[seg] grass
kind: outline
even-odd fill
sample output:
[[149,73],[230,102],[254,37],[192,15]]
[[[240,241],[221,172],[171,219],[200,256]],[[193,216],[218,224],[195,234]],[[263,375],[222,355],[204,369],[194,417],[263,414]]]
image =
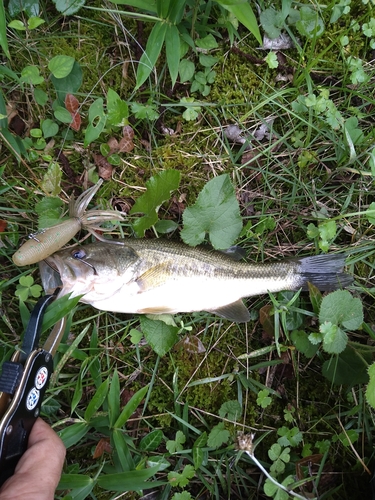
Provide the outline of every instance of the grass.
[[[40,17],[47,21],[32,31],[7,30],[11,59],[3,58],[3,65],[18,74],[27,66],[36,66],[44,78],[41,84],[21,82],[0,70],[4,100],[25,124],[17,142],[7,144],[17,133],[3,134],[0,185],[0,311],[0,359],[8,359],[14,347],[19,344],[28,312],[37,299],[30,295],[22,305],[15,293],[21,276],[30,274],[40,284],[38,267],[17,268],[10,258],[27,235],[38,230],[37,203],[55,189],[66,207],[74,186],[79,194],[89,181],[95,181],[99,172],[94,157],[111,136],[121,139],[121,127],[108,126],[84,149],[85,130],[89,124],[89,106],[112,88],[129,106],[128,120],[135,132],[135,150],[119,154],[120,160],[94,200],[104,210],[115,200],[128,212],[152,176],[172,167],[182,173],[179,188],[159,210],[159,219],[174,220],[180,227],[170,236],[178,240],[184,208],[192,206],[204,185],[215,176],[228,172],[235,189],[245,227],[237,242],[246,249],[250,260],[261,261],[340,250],[348,252],[348,269],[356,279],[350,292],[363,303],[364,319],[360,329],[349,332],[349,356],[328,355],[321,347],[311,355],[294,338],[294,330],[309,334],[319,329],[312,293],[296,296],[256,297],[247,302],[253,319],[247,324],[236,325],[203,312],[176,316],[179,342],[163,356],[158,356],[142,336],[139,318],[97,311],[80,303],[68,317],[69,328],[57,354],[55,373],[42,411],[69,448],[58,498],[146,498],[145,479],[157,499],[264,498],[265,477],[251,458],[252,453],[279,482],[289,482],[302,498],[349,499],[369,496],[373,465],[374,410],[366,400],[366,366],[374,359],[374,285],[373,214],[366,212],[373,201],[374,160],[375,73],[370,39],[350,25],[351,19],[362,25],[371,21],[370,5],[352,1],[351,14],[329,24],[333,4],[319,10],[326,26],[321,38],[302,38],[296,49],[286,50],[277,70],[248,60],[246,53],[259,60],[266,56],[246,30],[239,28],[238,52],[232,50],[225,31],[218,27],[217,74],[208,96],[190,92],[189,82],[171,87],[163,51],[148,81],[135,92],[136,64],[140,45],[145,46],[150,27],[112,12],[83,9],[76,15],[64,18],[51,7],[41,10]],[[56,93],[48,63],[56,55],[73,56],[83,71],[82,85],[74,93],[81,103],[82,130],[74,133],[54,117]],[[270,117],[274,118],[270,137],[257,142],[246,160],[245,146],[229,142],[224,133],[228,124],[238,124],[244,136],[252,134]],[[184,121],[182,97],[193,97],[200,110],[195,120]],[[160,118],[153,121],[131,112],[133,103],[153,105]],[[59,131],[51,137],[38,137],[30,131],[41,128],[47,118],[59,124]],[[362,59],[366,80],[355,82],[349,56]],[[237,433],[256,434],[249,448],[237,448]],[[128,215],[121,229],[121,236],[132,235],[135,216]],[[290,498],[287,492],[266,485],[268,495],[279,500]],[[350,373],[351,380],[340,381],[342,363]],[[37,101],[36,87],[48,96],[44,105]],[[26,156],[19,142],[28,136]],[[334,221],[332,234],[326,234],[327,222]],[[56,151],[63,151],[66,162],[56,159]],[[299,36],[293,24],[288,26],[291,36]],[[333,376],[326,378],[329,363],[333,363]],[[62,179],[50,169],[55,161]],[[173,130],[173,135],[162,134],[162,126]],[[275,316],[281,321],[275,339]],[[348,36],[350,45],[341,45],[342,36]],[[145,235],[155,236],[154,228]]]

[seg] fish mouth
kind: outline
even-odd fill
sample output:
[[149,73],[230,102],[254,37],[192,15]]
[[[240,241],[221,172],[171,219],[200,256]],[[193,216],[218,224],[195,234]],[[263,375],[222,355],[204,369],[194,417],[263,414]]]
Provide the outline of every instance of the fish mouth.
[[53,259],[48,258],[40,262],[39,263],[39,267],[41,278],[42,283],[45,293],[48,294],[53,293],[56,288],[63,286],[60,273],[57,266]]

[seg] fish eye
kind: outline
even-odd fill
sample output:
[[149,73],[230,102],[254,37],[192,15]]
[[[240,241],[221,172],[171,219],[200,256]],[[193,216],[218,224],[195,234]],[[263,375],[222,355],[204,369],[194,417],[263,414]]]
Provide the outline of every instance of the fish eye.
[[78,259],[80,260],[85,258],[86,256],[86,252],[82,249],[77,249],[79,250],[74,250],[71,255],[74,259]]

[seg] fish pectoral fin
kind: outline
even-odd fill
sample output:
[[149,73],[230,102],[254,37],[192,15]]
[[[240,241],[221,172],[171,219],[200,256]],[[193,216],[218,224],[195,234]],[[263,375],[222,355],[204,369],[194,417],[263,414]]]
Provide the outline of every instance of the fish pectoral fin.
[[139,288],[139,293],[144,292],[162,285],[170,278],[167,272],[168,263],[162,263],[164,264],[159,264],[149,269],[138,277],[135,280]]
[[210,311],[222,317],[235,322],[248,322],[250,319],[250,314],[248,310],[243,303],[242,300],[238,300],[238,301]]
[[154,315],[161,314],[170,314],[175,312],[175,311],[167,306],[161,306],[157,307],[148,307],[137,311],[137,313],[144,314],[156,314]]

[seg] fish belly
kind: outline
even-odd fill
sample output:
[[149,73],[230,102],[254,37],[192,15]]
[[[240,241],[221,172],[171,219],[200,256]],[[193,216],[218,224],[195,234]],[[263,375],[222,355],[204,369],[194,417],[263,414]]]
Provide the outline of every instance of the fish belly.
[[244,297],[288,289],[292,289],[295,285],[295,280],[278,280],[274,278],[224,280],[199,277],[171,279],[157,287],[141,290],[135,281],[125,285],[109,297],[103,298],[91,293],[83,297],[82,301],[90,304],[94,307],[101,310],[124,313],[155,313],[153,314],[204,311],[212,311],[224,306],[235,302]]

